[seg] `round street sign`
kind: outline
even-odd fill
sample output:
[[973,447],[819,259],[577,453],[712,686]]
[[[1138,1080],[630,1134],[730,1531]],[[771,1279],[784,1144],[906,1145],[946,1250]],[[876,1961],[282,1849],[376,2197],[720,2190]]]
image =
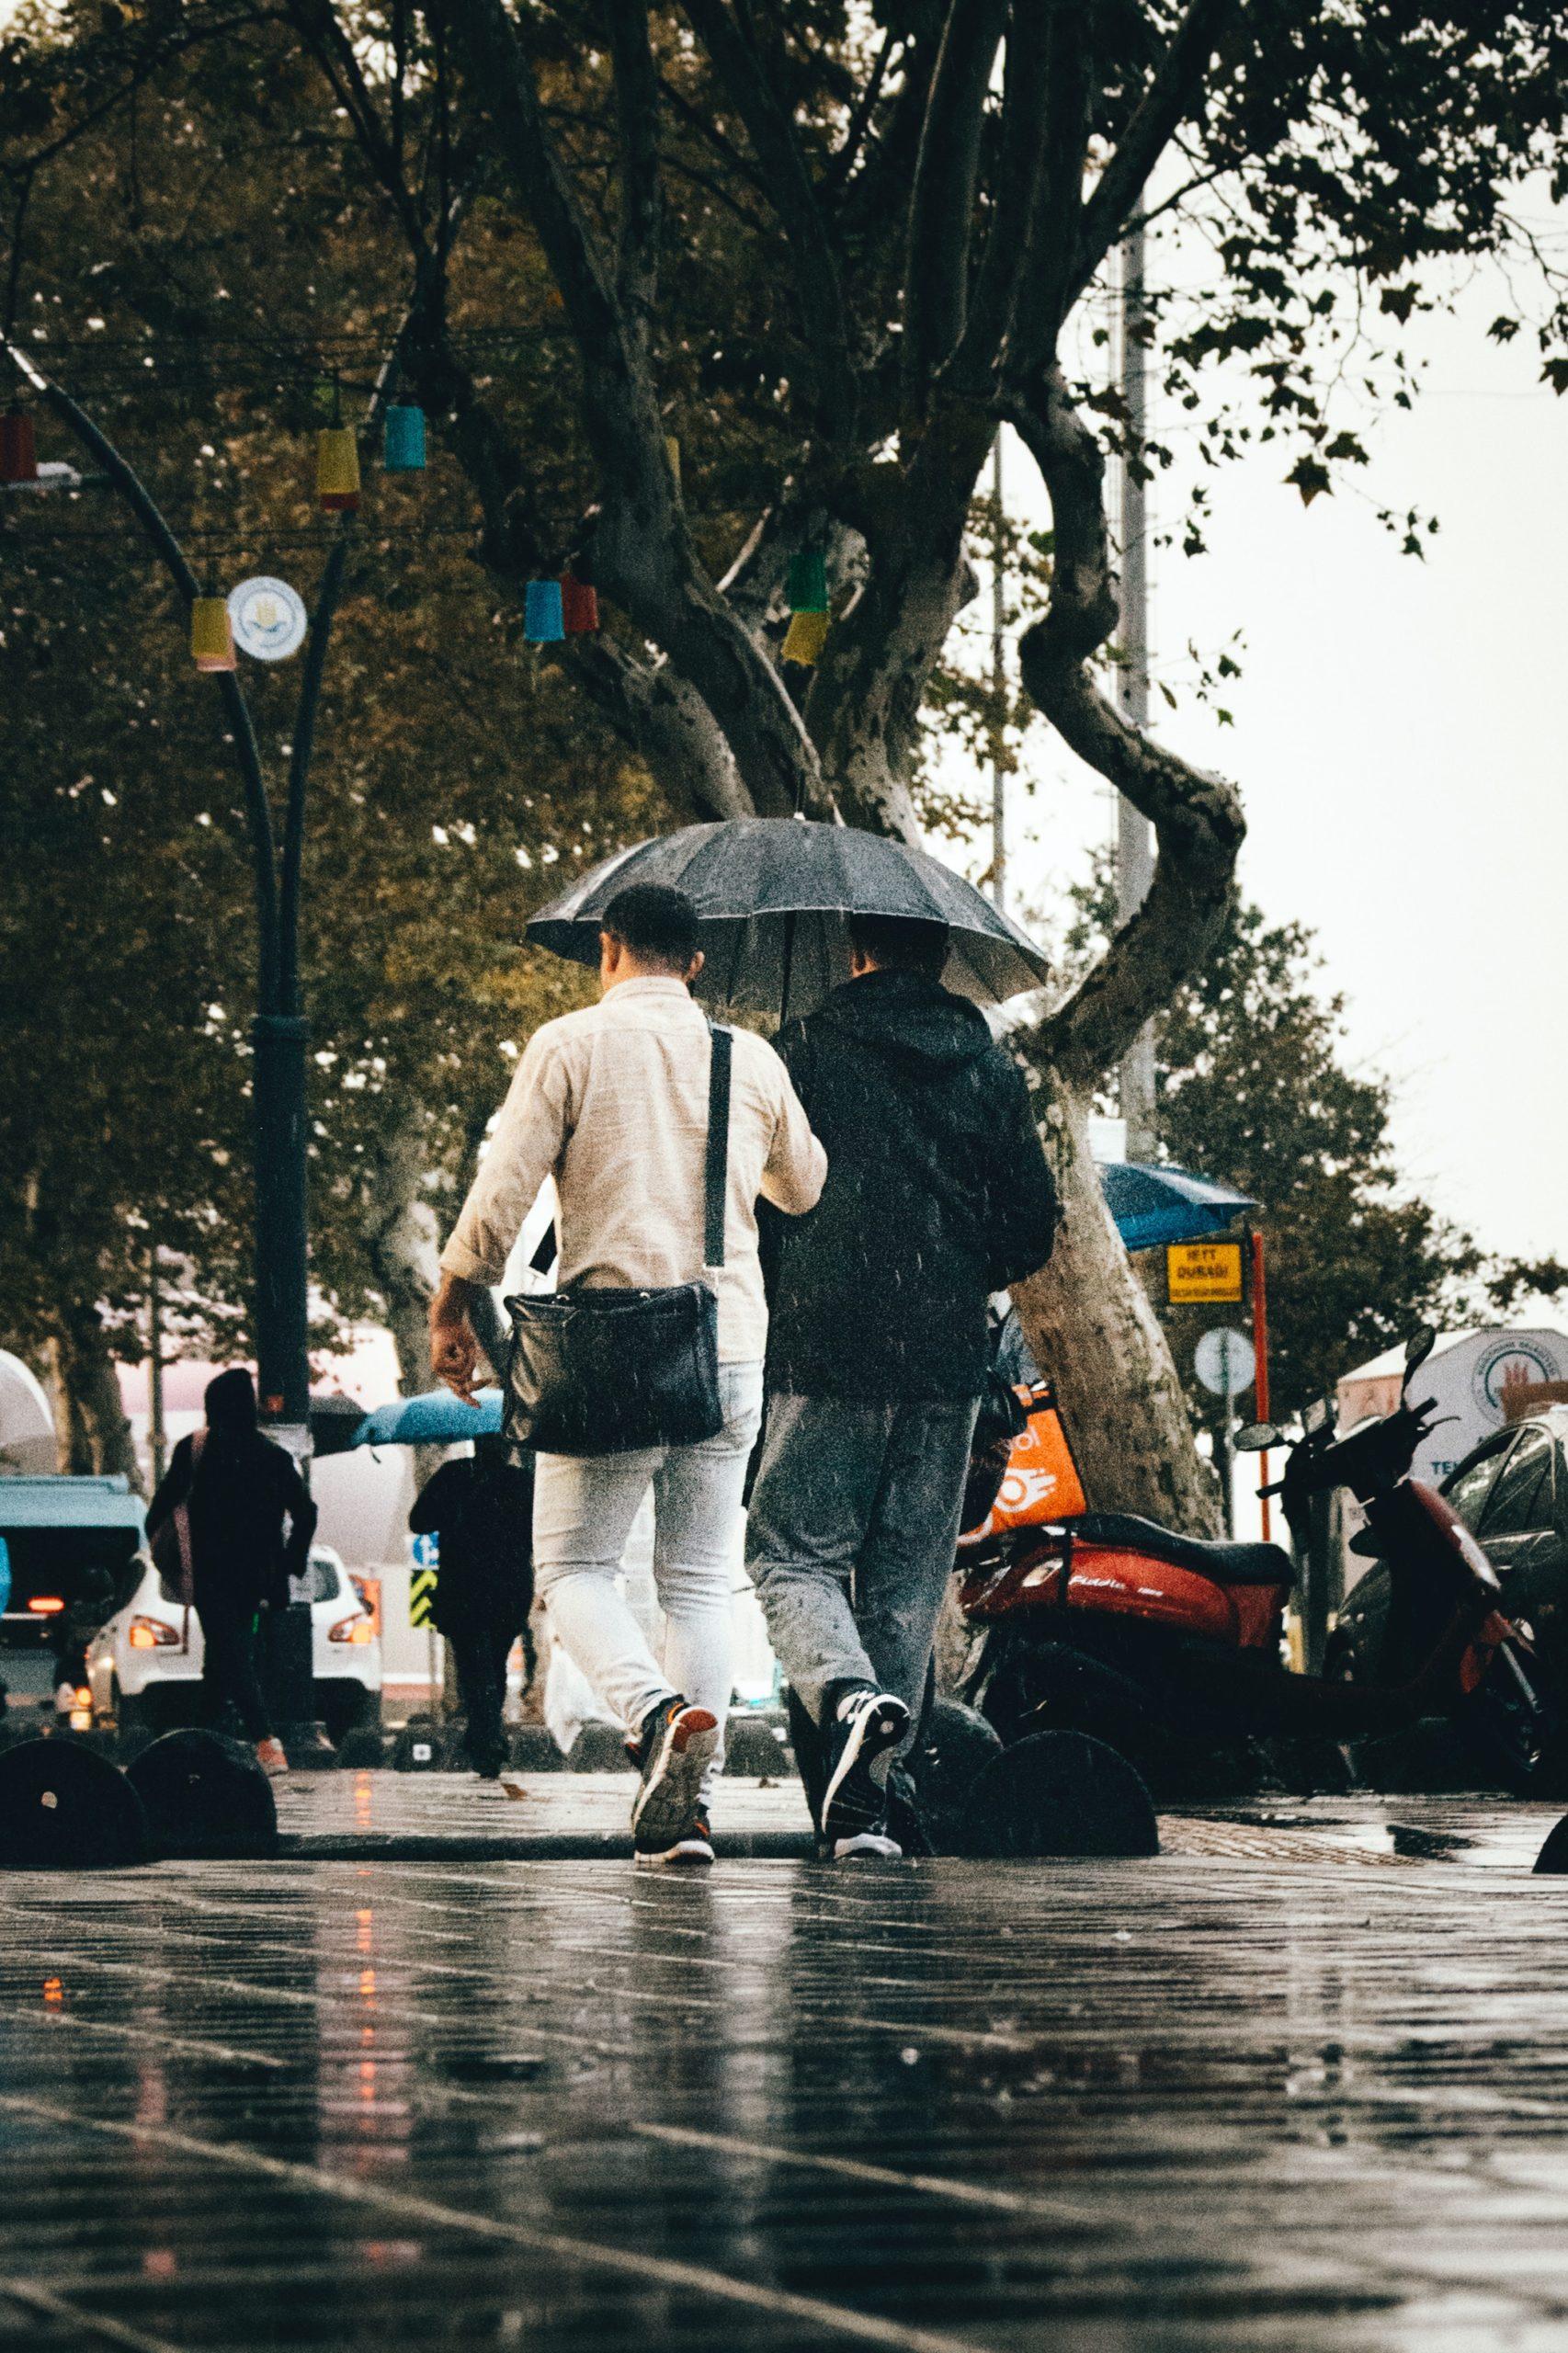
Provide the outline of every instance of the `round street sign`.
[[292,656],[303,642],[307,628],[307,612],[301,598],[288,583],[271,576],[255,576],[237,585],[228,596],[227,607],[236,646],[254,658],[270,663]]
[[1213,1327],[1202,1336],[1195,1350],[1195,1371],[1206,1387],[1219,1394],[1236,1394],[1251,1387],[1255,1377],[1255,1352],[1251,1342],[1243,1333],[1232,1327]]

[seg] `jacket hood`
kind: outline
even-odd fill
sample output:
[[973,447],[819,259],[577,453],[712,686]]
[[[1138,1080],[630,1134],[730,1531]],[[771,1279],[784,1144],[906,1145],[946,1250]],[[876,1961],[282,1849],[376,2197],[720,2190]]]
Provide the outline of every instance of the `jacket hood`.
[[207,1425],[212,1432],[229,1436],[254,1434],[257,1426],[256,1394],[252,1375],[245,1367],[229,1369],[210,1381],[204,1392],[204,1404]]
[[880,969],[835,987],[815,1019],[824,1025],[852,1034],[856,1041],[897,1056],[949,1067],[971,1062],[984,1053],[992,1043],[990,1029],[978,1007],[917,972]]

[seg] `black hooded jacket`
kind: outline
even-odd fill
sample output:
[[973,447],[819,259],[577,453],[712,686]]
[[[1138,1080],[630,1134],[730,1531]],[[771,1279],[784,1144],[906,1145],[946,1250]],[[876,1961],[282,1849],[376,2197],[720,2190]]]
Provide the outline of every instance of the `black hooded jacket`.
[[988,1293],[1034,1272],[1050,1256],[1060,1211],[1031,1115],[1024,1077],[973,1006],[910,971],[878,970],[838,987],[817,1014],[786,1027],[778,1043],[813,1129],[829,1155],[823,1198],[807,1215],[777,1222],[767,1380],[773,1390],[888,1401],[976,1397],[986,1385]]
[[304,1572],[318,1515],[290,1455],[259,1432],[255,1385],[247,1369],[234,1368],[216,1377],[203,1392],[207,1428],[199,1461],[193,1469],[192,1439],[182,1438],[173,1451],[167,1472],[147,1510],[150,1529],[183,1501],[189,1504],[193,1578],[198,1604],[207,1597],[243,1608],[288,1602],[287,1578]]

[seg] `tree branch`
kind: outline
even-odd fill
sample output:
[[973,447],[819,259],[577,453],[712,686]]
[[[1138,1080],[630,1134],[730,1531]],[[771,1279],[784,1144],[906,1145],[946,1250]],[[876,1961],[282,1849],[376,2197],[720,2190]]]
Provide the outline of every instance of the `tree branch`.
[[1237,12],[1238,0],[1192,0],[1084,210],[1077,233],[1073,296],[1087,284],[1112,245],[1120,240],[1130,216],[1153,168],[1204,86],[1211,56],[1227,23]]
[[1110,781],[1155,825],[1158,858],[1150,894],[1070,998],[1042,1026],[1042,1049],[1069,1086],[1088,1086],[1120,1057],[1137,1033],[1200,961],[1224,918],[1245,825],[1238,799],[1229,783],[1191,766],[1126,722],[1094,684],[1085,665],[1117,624],[1118,602],[1110,565],[1102,494],[1104,460],[1096,439],[1074,408],[1060,372],[1052,369],[1009,403],[1008,415],[1035,457],[1051,498],[1054,528],[1054,566],[1051,607],[1019,641],[1020,675],[1032,699],[1078,756]]
[[903,380],[905,409],[918,415],[933,374],[956,348],[963,333],[982,125],[990,77],[1006,15],[1007,0],[951,0],[926,110],[909,209],[904,284]]
[[783,230],[793,260],[815,391],[813,426],[824,441],[845,443],[853,438],[858,400],[837,253],[793,123],[777,93],[754,46],[724,0],[684,0],[686,11],[746,131],[767,195]]
[[962,336],[945,370],[950,380],[986,387],[1012,308],[1013,294],[1024,259],[1039,180],[1051,75],[1053,32],[1061,12],[1051,6],[1015,6],[1007,28],[999,153],[990,192],[989,227],[983,254],[974,281]]
[[657,285],[662,213],[657,134],[659,81],[651,43],[645,0],[606,0],[620,164],[622,200],[616,293],[640,353],[648,353]]
[[585,218],[543,118],[532,67],[502,0],[470,0],[451,27],[470,76],[486,108],[499,153],[526,200],[572,326],[583,368],[585,431],[598,470],[603,499],[594,541],[597,581],[666,654],[679,677],[700,695],[725,738],[755,808],[771,813],[826,806],[816,752],[775,669],[708,580],[693,546],[647,359],[617,298],[607,259]]

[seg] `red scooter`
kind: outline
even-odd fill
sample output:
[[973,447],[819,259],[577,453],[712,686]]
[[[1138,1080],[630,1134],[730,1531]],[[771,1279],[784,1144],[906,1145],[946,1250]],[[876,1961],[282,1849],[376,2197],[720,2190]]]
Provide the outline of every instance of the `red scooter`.
[[1423,1331],[1407,1349],[1404,1393],[1392,1414],[1339,1438],[1324,1405],[1293,1439],[1261,1425],[1241,1435],[1244,1451],[1289,1445],[1286,1473],[1273,1488],[1301,1547],[1312,1496],[1346,1486],[1360,1500],[1369,1524],[1365,1540],[1389,1566],[1403,1635],[1392,1653],[1414,1663],[1405,1681],[1376,1688],[1288,1672],[1283,1660],[1283,1612],[1296,1576],[1290,1555],[1273,1544],[1193,1540],[1139,1517],[1085,1511],[1045,1383],[1019,1393],[1028,1422],[998,1470],[989,1507],[961,1543],[960,1606],[968,1638],[959,1691],[1009,1745],[1047,1729],[1088,1732],[1120,1750],[1153,1784],[1233,1788],[1269,1765],[1257,1745],[1310,1742],[1312,1753],[1273,1762],[1313,1781],[1346,1784],[1340,1743],[1398,1731],[1424,1717],[1461,1714],[1485,1691],[1520,1745],[1547,1736],[1528,1642],[1498,1608],[1499,1582],[1484,1553],[1445,1501],[1409,1472],[1432,1408],[1408,1403],[1409,1381],[1429,1353],[1435,1336]]

